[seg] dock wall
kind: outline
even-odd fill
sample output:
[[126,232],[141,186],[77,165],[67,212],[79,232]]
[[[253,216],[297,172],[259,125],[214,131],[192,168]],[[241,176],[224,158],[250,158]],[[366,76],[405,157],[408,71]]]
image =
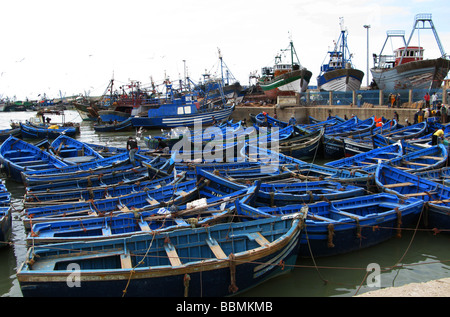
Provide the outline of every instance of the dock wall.
[[290,106],[280,107],[275,105],[269,106],[240,106],[242,105],[236,107],[231,117],[233,119],[238,121],[246,118],[248,123],[250,120],[249,114],[257,114],[262,112],[266,112],[271,116],[277,113],[277,118],[283,121],[288,121],[293,114],[298,123],[309,123],[308,121],[309,115],[319,120],[326,120],[330,111],[333,116],[337,115],[343,119],[345,115],[349,118],[354,115],[363,120],[372,117],[370,116],[383,117],[387,119],[392,119],[394,116],[394,110],[398,112],[400,124],[404,124],[406,117],[410,123],[413,123],[414,115],[419,109],[405,108],[389,108],[386,106],[378,106],[371,108],[359,108],[355,106],[330,106],[326,105],[320,106]]
[[[249,114],[257,114],[262,112],[266,112],[271,116],[277,113],[277,118],[283,121],[288,121],[292,115],[296,118],[298,123],[308,123],[309,116],[313,117],[319,120],[326,120],[329,115],[349,118],[354,115],[363,120],[373,116],[391,119],[394,117],[394,111],[397,111],[399,118],[399,123],[404,124],[406,118],[412,124],[414,120],[414,114],[418,111],[420,107],[424,107],[423,100],[424,95],[429,90],[402,90],[393,92],[380,90],[367,90],[348,92],[321,92],[308,90],[303,96],[298,95],[290,96],[280,96],[271,103],[267,103],[266,99],[263,95],[255,99],[243,104],[237,105],[231,117],[235,120],[250,119]],[[449,105],[450,91],[450,81],[443,88],[435,90],[439,100],[445,105]],[[392,93],[401,95],[401,107],[388,107],[388,97]],[[358,93],[361,93],[362,97],[361,107],[357,106],[356,98]]]

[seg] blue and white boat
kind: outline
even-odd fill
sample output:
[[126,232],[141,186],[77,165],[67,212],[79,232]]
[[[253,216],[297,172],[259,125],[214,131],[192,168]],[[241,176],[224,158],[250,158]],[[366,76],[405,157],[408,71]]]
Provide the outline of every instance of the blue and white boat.
[[319,89],[325,91],[355,91],[360,89],[361,84],[364,74],[362,71],[354,68],[351,59],[352,55],[348,49],[347,40],[348,33],[346,28],[344,28],[343,22],[343,18],[340,18],[341,33],[335,45],[333,50],[328,52],[329,59],[328,63],[322,65],[319,76],[317,78],[317,84]]
[[385,164],[378,164],[375,174],[375,183],[380,190],[387,193],[394,194],[404,199],[409,199],[413,197],[423,200],[427,205],[423,212],[422,219],[423,225],[427,228],[434,229],[435,232],[442,231],[449,233],[450,227],[450,187],[440,182],[435,182],[425,178],[421,178],[416,175]]
[[222,98],[217,99],[217,103],[213,100],[209,100],[205,98],[200,102],[195,95],[189,94],[184,94],[180,96],[176,96],[170,86],[165,98],[155,99],[155,103],[151,104],[142,104],[139,110],[139,114],[132,117],[132,124],[134,127],[157,128],[190,127],[194,126],[196,122],[203,125],[208,125],[218,121],[227,120],[235,108],[235,104],[229,105],[224,103]]
[[59,135],[64,134],[72,137],[76,136],[77,132],[77,127],[64,127],[56,125],[42,126],[38,126],[30,124],[24,123],[20,123],[21,136],[24,138],[33,139],[44,139],[42,138],[54,139],[58,137]]
[[103,156],[93,149],[88,145],[78,140],[72,138],[68,136],[62,134],[54,140],[51,144],[51,151],[67,164],[72,165],[103,159]]
[[[179,230],[157,234],[141,234],[119,239],[107,239],[91,242],[81,242],[50,244],[31,248],[24,263],[20,266],[17,275],[23,297],[39,296],[58,297],[64,296],[73,297],[109,296],[152,297],[218,297],[234,295],[249,289],[271,278],[290,272],[295,266],[298,254],[299,240],[305,214],[296,214],[283,217],[277,217],[239,223],[233,222],[202,228]],[[73,272],[74,265],[81,278],[79,288],[67,282]]]
[[12,231],[12,210],[11,212],[12,207],[10,206],[1,206],[0,209],[0,248],[4,247],[8,245],[9,245],[10,240]]
[[22,178],[21,173],[25,171],[31,171],[55,168],[61,168],[67,166],[68,164],[59,159],[55,156],[39,148],[34,145],[11,136],[5,141],[4,141],[0,147],[0,162],[6,175],[18,182],[22,182]]
[[415,198],[402,199],[392,194],[381,193],[379,194],[366,195],[328,202],[318,202],[311,204],[295,204],[279,207],[255,207],[239,202],[237,210],[239,214],[251,219],[255,219],[271,217],[277,218],[301,211],[307,211],[307,217],[300,243],[299,257],[319,257],[337,255],[363,249],[383,242],[395,236],[400,236],[403,228],[412,228],[416,226],[424,204],[423,200]]

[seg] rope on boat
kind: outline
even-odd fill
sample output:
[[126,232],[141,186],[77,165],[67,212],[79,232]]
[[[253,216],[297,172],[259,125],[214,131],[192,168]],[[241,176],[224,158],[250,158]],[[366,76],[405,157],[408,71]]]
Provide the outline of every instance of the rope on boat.
[[[396,237],[399,238],[401,238],[401,234],[402,216],[401,210],[398,209],[398,207],[395,207],[394,211],[395,210],[397,214],[397,233]],[[423,211],[423,208],[422,209]]]
[[[328,234],[327,239],[327,246],[330,248],[334,248],[335,246],[333,242],[333,238],[335,234],[334,231],[334,226],[333,224],[329,224],[327,227]],[[308,238],[308,242],[309,244],[309,240]]]
[[229,256],[230,270],[230,275],[231,283],[229,287],[229,292],[232,293],[236,293],[238,290],[238,288],[236,284],[236,264],[235,257],[233,253],[232,252]]
[[188,297],[188,293],[189,289],[190,279],[191,279],[189,274],[185,274],[183,278],[184,292],[184,297]]

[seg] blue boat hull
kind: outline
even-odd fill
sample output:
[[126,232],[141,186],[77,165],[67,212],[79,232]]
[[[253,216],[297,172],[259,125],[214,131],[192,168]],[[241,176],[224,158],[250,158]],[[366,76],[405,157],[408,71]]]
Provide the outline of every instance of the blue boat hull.
[[414,198],[402,201],[394,195],[382,194],[376,194],[328,202],[321,202],[313,204],[295,204],[282,207],[253,207],[240,203],[237,210],[240,215],[255,219],[269,217],[276,217],[297,212],[303,208],[308,208],[308,214],[305,224],[305,228],[301,236],[299,256],[304,257],[322,257],[342,254],[363,249],[380,243],[401,234],[401,229],[416,226],[424,204],[422,200]]
[[227,120],[228,118],[234,110],[234,106],[227,108],[223,109],[209,112],[203,112],[191,114],[177,115],[169,115],[162,117],[132,117],[132,125],[135,127],[145,127],[150,128],[154,127],[163,128],[186,127],[190,127],[195,125],[196,121],[202,125],[213,124],[213,115],[216,121]]
[[[138,235],[125,239],[114,239],[85,243],[65,243],[42,246],[41,250],[35,248],[34,252],[27,255],[31,257],[37,256],[35,262],[25,261],[17,273],[22,293],[25,297],[36,296],[72,296],[93,297],[97,296],[166,297],[219,297],[235,295],[274,277],[291,271],[294,267],[298,255],[299,239],[303,220],[296,216],[296,220],[288,217],[257,220],[251,223],[227,223],[204,228],[181,230],[155,235]],[[80,270],[80,287],[70,287],[67,282],[67,277],[74,272],[67,266],[76,264]],[[50,245],[52,250],[62,256],[66,256],[73,252],[79,253],[73,258],[49,257],[54,259],[49,270],[44,259]],[[121,261],[128,251],[131,262]],[[260,239],[255,230],[261,234]]]
[[11,207],[7,206],[9,207],[0,207],[0,248],[10,245],[9,244],[12,231],[12,220]]
[[46,128],[40,128],[29,125],[24,124],[20,123],[21,134],[23,138],[34,139],[42,139],[46,138],[50,139],[54,139],[63,134],[72,137],[76,136],[78,130],[74,127],[65,127],[56,129]]
[[444,185],[410,173],[384,164],[379,164],[376,169],[375,176],[375,181],[380,190],[397,195],[403,198],[411,196],[419,198],[426,202],[426,208],[424,208],[423,224],[427,228],[441,230],[450,230],[450,187]]
[[94,125],[94,130],[97,132],[112,132],[129,131],[133,128],[131,116],[122,121],[117,124],[99,125]]
[[41,150],[37,147],[24,141],[11,136],[0,146],[0,161],[7,176],[18,182],[22,182],[21,172],[30,171],[54,168],[60,168],[69,165],[49,153]]
[[[349,229],[344,226],[339,226],[329,227],[323,224],[307,224],[307,234],[302,234],[299,257],[324,257],[348,253],[377,245],[396,236],[401,237],[401,228],[414,228],[417,224],[423,203],[417,205],[413,211],[407,214],[393,215],[389,218],[381,216],[369,224],[362,224],[359,230],[354,227]],[[401,227],[398,226],[401,222]]]

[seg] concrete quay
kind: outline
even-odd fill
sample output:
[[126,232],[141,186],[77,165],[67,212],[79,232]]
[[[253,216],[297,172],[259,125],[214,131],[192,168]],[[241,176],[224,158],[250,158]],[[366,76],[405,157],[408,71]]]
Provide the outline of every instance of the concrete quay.
[[248,123],[251,122],[249,115],[253,114],[255,115],[262,112],[266,112],[271,116],[277,113],[277,118],[283,121],[288,121],[293,114],[298,123],[309,123],[308,120],[309,116],[313,117],[319,120],[326,120],[330,112],[333,116],[337,115],[343,119],[345,115],[349,118],[354,115],[363,120],[372,117],[370,116],[383,117],[387,119],[392,119],[394,116],[394,111],[397,111],[399,118],[399,123],[404,124],[406,118],[412,125],[414,118],[414,114],[419,110],[412,108],[390,108],[387,106],[377,106],[364,108],[364,107],[359,108],[356,106],[317,105],[313,106],[282,106],[274,104],[270,105],[253,106],[239,105],[237,106],[231,116],[232,119],[236,121],[242,120],[246,118]]

